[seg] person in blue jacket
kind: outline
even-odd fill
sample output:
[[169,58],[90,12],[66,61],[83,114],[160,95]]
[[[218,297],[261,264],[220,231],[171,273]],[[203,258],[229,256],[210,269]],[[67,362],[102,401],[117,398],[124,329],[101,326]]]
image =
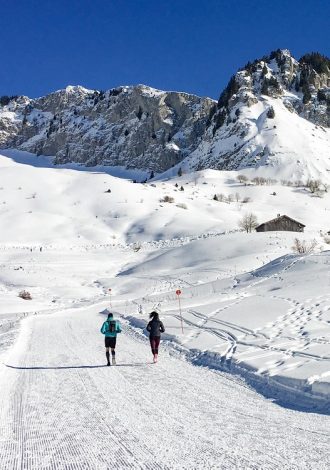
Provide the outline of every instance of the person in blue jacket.
[[121,332],[121,326],[119,321],[113,318],[113,313],[109,312],[107,320],[103,324],[101,328],[101,333],[105,335],[105,346],[106,350],[107,366],[110,366],[110,358],[109,349],[111,349],[112,365],[116,365],[115,351],[117,334]]

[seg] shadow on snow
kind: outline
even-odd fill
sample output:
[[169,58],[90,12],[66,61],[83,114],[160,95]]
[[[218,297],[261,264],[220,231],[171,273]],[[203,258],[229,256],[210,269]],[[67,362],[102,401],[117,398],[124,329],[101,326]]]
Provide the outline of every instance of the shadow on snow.
[[[69,366],[15,366],[7,364],[5,364],[5,366],[12,369],[21,370],[51,370],[74,369],[91,369],[109,367],[105,364],[99,365],[79,365],[73,366],[75,365]],[[140,366],[140,367],[148,365],[149,364],[145,362],[141,363],[143,362],[139,363],[126,363],[118,364],[115,366],[109,366],[112,367],[136,367]]]

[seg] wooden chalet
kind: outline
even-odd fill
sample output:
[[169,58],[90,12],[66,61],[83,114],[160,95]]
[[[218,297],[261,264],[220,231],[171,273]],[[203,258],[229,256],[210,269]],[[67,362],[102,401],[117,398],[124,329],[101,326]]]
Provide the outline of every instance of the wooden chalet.
[[291,218],[286,215],[282,215],[278,214],[276,218],[269,221],[263,223],[256,227],[256,232],[277,231],[283,231],[304,232],[305,225]]

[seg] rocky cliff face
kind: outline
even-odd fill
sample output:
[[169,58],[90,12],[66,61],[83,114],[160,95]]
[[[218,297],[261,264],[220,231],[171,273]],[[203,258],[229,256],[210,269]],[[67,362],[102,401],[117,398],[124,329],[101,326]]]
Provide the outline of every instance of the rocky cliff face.
[[178,163],[195,149],[204,133],[209,112],[214,103],[211,99],[175,92],[163,92],[144,86],[116,88],[105,92],[87,90],[79,86],[71,87],[34,100],[24,97],[13,98],[7,105],[0,108],[0,146],[17,148],[39,154],[55,156],[55,163],[79,162],[88,165],[115,165],[152,170],[160,172]]
[[191,168],[198,169],[204,168],[231,169],[266,166],[301,166],[301,176],[303,176],[302,166],[307,166],[302,162],[309,158],[317,166],[319,160],[324,161],[313,175],[318,175],[322,168],[330,169],[329,158],[330,128],[330,60],[317,54],[304,55],[298,63],[287,50],[278,50],[261,59],[248,64],[231,78],[226,88],[222,93],[216,106],[212,108],[208,127],[199,146],[184,163]]
[[179,164],[186,168],[200,169],[204,168],[231,169],[272,165],[280,161],[282,165],[300,165],[303,158],[314,158],[314,167],[321,158],[323,169],[328,165],[330,136],[330,60],[316,53],[307,54],[298,61],[286,50],[277,50],[259,60],[249,63],[232,77],[217,103],[210,99],[177,92],[164,92],[141,85],[134,87],[121,87],[104,92],[87,90],[81,87],[70,87],[34,100],[22,96],[0,102],[0,147],[13,147],[39,154],[55,156],[55,163],[76,162],[92,166],[98,164],[152,170],[159,173]]

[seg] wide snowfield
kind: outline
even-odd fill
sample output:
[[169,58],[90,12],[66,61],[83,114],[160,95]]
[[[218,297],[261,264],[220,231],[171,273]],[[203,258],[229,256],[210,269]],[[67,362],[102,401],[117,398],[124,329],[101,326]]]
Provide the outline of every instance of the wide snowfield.
[[[330,250],[320,232],[329,230],[329,194],[317,199],[304,190],[277,185],[260,187],[239,185],[234,172],[205,171],[173,180],[141,185],[103,173],[53,168],[48,160],[14,152],[11,158],[0,157],[0,387],[0,461],[3,469],[195,468],[329,469],[330,325]],[[247,234],[237,231],[239,221],[246,212],[254,212],[262,222],[284,213],[306,224],[305,234],[277,232]],[[117,367],[105,367],[103,338],[99,331],[105,316],[100,313],[109,303],[124,325],[124,333],[118,338]],[[167,329],[161,346],[160,363],[153,365],[147,339],[143,332],[148,312],[157,306]],[[296,255],[292,249],[295,236],[309,244],[315,238],[317,246],[314,254]],[[214,193],[239,194],[231,203],[213,201]],[[32,294],[32,301],[23,300],[17,295],[24,288]],[[175,292],[179,287],[182,292],[180,313]],[[165,196],[174,197],[174,203],[163,202]],[[240,201],[245,197],[252,198],[248,204]]]

